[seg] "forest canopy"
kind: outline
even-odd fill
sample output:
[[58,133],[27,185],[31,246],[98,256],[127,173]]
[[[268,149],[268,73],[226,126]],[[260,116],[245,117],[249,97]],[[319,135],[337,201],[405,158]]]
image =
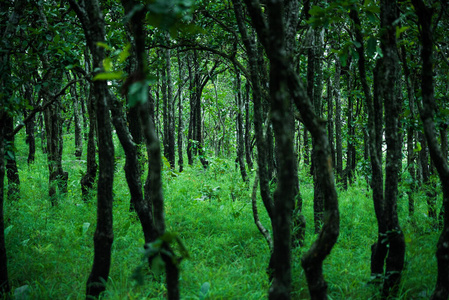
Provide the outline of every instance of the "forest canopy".
[[0,6],[0,299],[112,298],[121,299],[449,299],[449,169],[448,165],[449,85],[449,7],[447,1],[421,0],[340,0],[336,1],[300,0],[197,0],[61,0],[1,0]]

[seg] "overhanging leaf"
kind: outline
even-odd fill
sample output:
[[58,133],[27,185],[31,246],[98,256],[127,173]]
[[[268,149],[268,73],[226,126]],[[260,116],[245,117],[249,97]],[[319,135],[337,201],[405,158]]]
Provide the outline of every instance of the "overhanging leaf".
[[94,76],[93,80],[111,80],[122,79],[124,76],[124,72],[120,71],[116,72],[106,72],[100,73]]
[[148,89],[149,85],[147,80],[141,80],[143,81],[138,81],[131,84],[129,88],[128,93],[129,106],[132,107],[136,106],[138,104],[144,103],[147,101],[148,97]]

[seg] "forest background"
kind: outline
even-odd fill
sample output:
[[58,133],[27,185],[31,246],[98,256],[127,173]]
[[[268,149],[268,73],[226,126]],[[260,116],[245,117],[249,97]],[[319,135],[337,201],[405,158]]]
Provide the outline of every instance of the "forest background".
[[0,104],[0,296],[21,299],[104,298],[235,299],[388,299],[449,299],[449,181],[447,129],[449,123],[448,78],[448,44],[449,11],[446,1],[354,1],[277,1],[273,0],[191,1],[184,0],[155,1],[43,1],[14,0],[0,2]]

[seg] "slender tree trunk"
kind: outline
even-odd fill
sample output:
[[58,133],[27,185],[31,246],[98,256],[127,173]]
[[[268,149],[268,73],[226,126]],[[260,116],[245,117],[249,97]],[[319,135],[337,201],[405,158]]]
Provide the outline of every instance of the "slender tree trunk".
[[404,73],[404,77],[406,85],[409,105],[410,116],[409,121],[406,125],[407,137],[407,166],[410,176],[410,184],[409,188],[407,192],[408,198],[408,206],[409,216],[413,216],[415,210],[414,195],[416,188],[415,160],[416,160],[414,141],[415,133],[414,127],[414,123],[416,118],[415,111],[415,97],[410,76],[410,71],[407,65],[406,52],[405,47],[403,44],[401,47],[401,53],[402,65]]
[[378,233],[377,242],[372,245],[371,266],[371,278],[373,282],[383,279],[385,258],[388,250],[385,238],[387,230],[384,213],[385,208],[382,166],[382,148],[383,108],[379,93],[380,83],[379,75],[380,61],[378,61],[374,70],[374,93],[372,96],[367,81],[363,37],[361,31],[361,23],[356,10],[350,10],[350,16],[355,24],[355,30],[356,40],[362,45],[356,49],[359,55],[358,66],[361,81],[366,103],[368,114],[369,154],[370,152],[371,170],[372,174],[371,185],[373,192],[373,196],[374,208],[378,225]]
[[88,107],[89,121],[90,119],[89,125],[88,140],[86,158],[86,172],[80,181],[81,188],[84,201],[88,201],[86,200],[89,199],[89,194],[93,187],[97,173],[96,152],[96,144],[95,140],[96,130],[96,115],[95,100],[93,96],[92,86],[89,90],[88,101]]
[[[27,143],[29,147],[29,151],[28,155],[27,162],[29,165],[33,163],[35,159],[35,153],[36,149],[35,142],[35,116],[34,116],[25,124],[26,134],[26,143]],[[28,99],[30,105],[33,106],[34,102],[33,99],[33,95],[32,88],[30,84],[26,84],[25,87],[25,98]],[[24,115],[25,119],[27,116],[26,110],[24,114]]]
[[181,60],[181,56],[178,50],[177,54],[178,62],[178,80],[179,84],[178,91],[178,140],[177,138],[178,146],[178,160],[179,172],[183,172],[183,166],[184,162],[183,157],[183,132],[184,128],[183,123],[183,107],[182,100],[183,102],[182,93],[182,83],[184,75],[184,65]]
[[68,172],[64,171],[62,167],[62,160],[63,138],[61,114],[59,101],[58,100],[44,111],[47,140],[47,154],[49,173],[49,194],[50,200],[53,206],[57,205],[57,196],[56,192],[58,188],[60,193],[67,193]]
[[[76,89],[76,84],[72,84],[70,88],[70,92],[72,97],[73,103],[73,110],[75,130],[75,156],[79,159],[81,159],[83,146],[82,142],[83,140],[82,135],[82,131],[80,111],[80,103],[78,95]],[[75,74],[74,79],[76,79],[76,75]],[[69,74],[68,73],[68,78],[70,78]]]
[[195,110],[194,110],[196,98],[194,88],[195,87],[194,80],[195,75],[194,74],[195,70],[193,66],[192,56],[189,55],[190,59],[188,60],[189,82],[190,100],[189,98],[190,106],[190,113],[189,122],[188,135],[187,150],[186,150],[188,158],[188,164],[191,165],[193,164],[193,150],[194,144],[193,142],[196,122],[195,119]]
[[237,116],[236,114],[237,122],[237,160],[239,165],[242,178],[244,182],[248,182],[248,177],[244,161],[244,143],[243,120],[243,104],[241,88],[241,80],[239,71],[236,66],[236,92],[237,90],[236,98]]
[[[6,145],[5,149],[7,154],[6,157],[6,167],[8,182],[8,188],[7,192],[8,198],[13,201],[20,199],[20,181],[19,174],[16,161],[14,141],[15,140],[14,136],[6,135]],[[5,125],[7,134],[12,132],[14,128],[14,121],[13,117],[6,115],[5,120]]]
[[[354,163],[352,158],[354,158],[353,153],[355,151],[354,142],[354,136],[353,131],[354,133],[353,114],[353,97],[350,93],[348,96],[347,119],[347,151],[346,158],[347,156],[346,168],[344,174],[344,186],[346,190],[348,188],[348,184],[351,185],[353,181],[352,176],[353,178],[353,170],[352,168]],[[348,87],[348,91],[352,91],[351,77],[348,72],[348,79],[347,77]]]
[[327,120],[328,118],[327,124],[328,136],[329,144],[331,149],[332,163],[333,167],[335,167],[335,163],[336,159],[335,158],[334,137],[334,132],[333,128],[334,128],[333,106],[332,87],[330,77],[328,80],[327,87]]
[[253,168],[251,145],[251,131],[250,110],[250,86],[248,82],[247,82],[245,86],[245,95],[244,99],[245,107],[245,132],[244,136],[246,160],[248,167],[249,170],[252,170]]
[[[263,131],[263,98],[262,81],[261,79],[262,75],[259,60],[260,51],[257,51],[256,41],[253,30],[248,33],[245,22],[241,0],[233,0],[234,11],[241,36],[247,52],[248,60],[248,66],[250,73],[250,78],[252,86],[254,109],[254,125],[257,153],[258,174],[260,191],[262,200],[273,227],[274,205],[270,190],[268,166],[267,162],[268,154],[265,137]],[[268,264],[267,271],[270,282],[273,278],[273,252],[271,252],[271,256]]]
[[[99,178],[97,186],[97,223],[94,238],[94,257],[92,269],[86,284],[86,298],[92,297],[98,298],[105,289],[109,274],[111,259],[111,251],[113,240],[113,218],[112,213],[114,165],[114,147],[112,139],[112,131],[110,121],[109,110],[107,100],[109,95],[107,81],[95,80],[92,86],[92,95],[96,105],[97,127],[97,133],[99,152]],[[93,66],[97,67],[102,65],[102,62],[105,56],[104,49],[96,45],[97,42],[104,42],[105,34],[105,26],[99,4],[97,0],[78,2],[74,0],[69,0],[71,7],[76,13],[81,22],[89,49],[92,55]],[[94,73],[98,73],[97,69]]]
[[434,121],[434,113],[436,106],[434,97],[433,62],[433,42],[432,21],[433,9],[428,7],[420,0],[413,0],[412,2],[415,8],[421,28],[421,34],[422,48],[421,52],[422,64],[422,80],[421,84],[423,105],[420,114],[423,125],[425,135],[428,142],[431,157],[437,169],[443,192],[443,209],[444,213],[443,222],[443,228],[437,244],[436,256],[438,264],[438,271],[435,289],[431,297],[432,300],[443,300],[449,298],[449,258],[448,254],[449,236],[449,169],[447,159],[438,143],[436,135],[436,127]]
[[171,52],[168,48],[165,51],[165,61],[166,59],[165,70],[162,72],[165,76],[165,81],[163,81],[164,108],[164,155],[167,159],[172,169],[176,168],[175,167],[175,136],[174,132],[175,128],[174,122],[173,85],[171,77]]
[[7,256],[5,244],[4,228],[5,230],[4,221],[4,215],[3,211],[4,199],[4,188],[5,166],[5,160],[4,156],[5,150],[6,120],[6,112],[0,112],[0,298],[9,294],[10,288],[8,275],[7,262]]

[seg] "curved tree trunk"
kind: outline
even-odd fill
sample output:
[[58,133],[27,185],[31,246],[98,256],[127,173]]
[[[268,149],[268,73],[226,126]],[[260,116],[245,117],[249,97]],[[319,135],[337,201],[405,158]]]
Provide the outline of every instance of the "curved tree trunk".
[[432,300],[443,300],[449,298],[449,258],[448,254],[449,244],[449,168],[447,158],[443,154],[441,147],[438,144],[434,119],[434,113],[436,106],[434,95],[433,70],[433,46],[432,19],[432,8],[427,7],[422,0],[411,0],[415,7],[419,22],[421,26],[421,34],[422,48],[421,52],[422,64],[422,80],[421,84],[423,105],[420,114],[431,157],[438,172],[443,192],[443,208],[444,212],[442,232],[438,241],[436,254],[438,265],[438,271],[435,289],[431,297]]
[[[111,256],[111,251],[113,239],[113,222],[112,213],[114,162],[114,148],[107,100],[108,94],[108,87],[106,81],[98,80],[93,82],[92,91],[92,95],[96,105],[97,127],[97,132],[99,152],[99,178],[97,188],[97,225],[94,237],[94,259],[92,269],[86,284],[86,297],[92,297],[97,298],[105,290],[110,270]],[[88,46],[92,55],[93,66],[97,67],[102,65],[102,62],[105,56],[104,49],[96,45],[97,42],[104,42],[105,32],[104,22],[98,1],[69,0],[69,3],[80,19]]]
[[350,16],[355,24],[355,31],[356,39],[361,45],[357,50],[359,55],[358,66],[360,76],[368,113],[368,124],[369,148],[372,176],[371,183],[371,187],[373,191],[373,200],[376,217],[378,225],[378,235],[377,242],[372,245],[371,266],[371,272],[372,280],[382,279],[384,274],[384,263],[387,252],[387,244],[383,241],[386,234],[386,226],[384,214],[384,201],[383,184],[382,161],[382,144],[383,108],[379,96],[379,77],[378,75],[379,63],[374,70],[374,95],[371,95],[370,89],[367,82],[367,77],[365,63],[365,54],[362,34],[360,29],[361,23],[356,10],[350,10]]

